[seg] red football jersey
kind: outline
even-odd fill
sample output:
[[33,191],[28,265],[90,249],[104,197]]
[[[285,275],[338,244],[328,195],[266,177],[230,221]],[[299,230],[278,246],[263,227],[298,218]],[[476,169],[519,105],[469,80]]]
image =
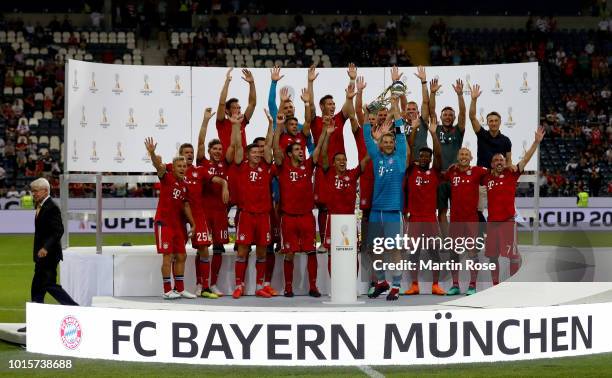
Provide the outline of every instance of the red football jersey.
[[326,178],[329,195],[327,205],[330,214],[354,214],[355,210],[356,195],[357,189],[357,180],[361,173],[360,167],[359,166],[355,168],[346,170],[343,174],[339,174],[334,167],[330,167],[326,174]]
[[242,210],[254,213],[268,213],[272,210],[271,187],[272,176],[276,175],[276,170],[274,166],[262,161],[260,164],[253,168],[249,165],[248,161],[245,161],[237,166],[236,175],[235,179],[238,186],[238,205]]
[[451,188],[451,195],[450,222],[479,222],[477,212],[479,196],[479,187],[482,177],[488,173],[488,169],[479,166],[469,167],[466,171],[461,171],[456,167],[449,169],[444,175],[445,179],[449,181]]
[[[227,148],[231,145],[231,137],[232,125],[231,121],[227,118],[222,121],[216,121],[216,125],[217,133],[222,145],[223,152],[223,156],[225,156]],[[248,123],[246,116],[242,122],[241,128],[242,144],[245,152],[246,150],[247,143],[246,138],[246,134],[245,130]]]
[[211,184],[210,182],[214,175],[210,174],[206,168],[202,166],[191,166],[187,168],[185,176],[185,182],[187,186],[187,197],[191,207],[195,209],[203,210],[205,204],[203,200],[204,188],[206,184]]
[[278,166],[278,172],[280,188],[280,202],[282,212],[293,215],[299,215],[311,213],[314,206],[313,175],[314,165],[311,158],[304,161],[304,163],[294,167],[289,158],[285,158],[282,165]]
[[292,144],[297,143],[301,145],[306,154],[307,148],[307,138],[302,132],[298,132],[296,136],[294,136],[285,132],[280,135],[279,142],[279,146],[284,156],[286,156],[286,147]]
[[[227,205],[223,203],[222,196],[222,186],[211,182],[207,185],[204,186],[204,192],[203,199],[207,209],[223,211],[227,209]],[[217,162],[207,159],[203,159],[201,166],[206,169],[207,173],[213,176],[217,176],[222,178],[229,182],[229,171],[228,164],[223,160]]]
[[515,206],[515,195],[518,179],[522,173],[517,167],[516,173],[507,168],[497,177],[491,173],[484,176],[481,183],[486,187],[487,193],[488,221],[498,222],[509,221],[513,220],[516,213]]
[[[333,117],[335,129],[334,133],[330,137],[328,147],[328,159],[331,167],[335,153],[345,152],[343,132],[344,125],[347,119],[343,116],[342,110]],[[315,145],[317,144],[320,136],[321,136],[323,127],[323,118],[317,115],[311,124],[311,131],[313,135]]]
[[410,221],[427,222],[436,222],[437,198],[437,188],[441,180],[441,175],[439,171],[433,168],[427,170],[423,170],[413,163],[408,169],[405,179],[408,182],[403,186],[407,190],[405,196],[407,197],[408,211],[410,214]]
[[178,229],[183,228],[185,223],[183,214],[184,204],[187,200],[187,186],[183,180],[180,181],[175,178],[175,176],[168,170],[160,180],[161,188],[155,217],[155,221],[161,222],[165,225],[178,228]]
[[[371,203],[374,186],[374,177],[372,160],[369,160],[364,171],[359,178],[360,208],[362,210],[366,210],[371,208]],[[363,133],[363,129],[361,127],[354,133],[357,149],[359,162],[367,155],[367,150]]]

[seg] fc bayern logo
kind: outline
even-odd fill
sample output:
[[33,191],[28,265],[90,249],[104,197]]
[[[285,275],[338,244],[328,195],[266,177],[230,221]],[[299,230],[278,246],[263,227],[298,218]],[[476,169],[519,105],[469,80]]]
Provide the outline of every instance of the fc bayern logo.
[[81,326],[78,320],[73,316],[70,315],[65,317],[62,321],[60,325],[60,334],[61,340],[64,346],[68,349],[74,350],[79,346],[82,338],[82,331]]

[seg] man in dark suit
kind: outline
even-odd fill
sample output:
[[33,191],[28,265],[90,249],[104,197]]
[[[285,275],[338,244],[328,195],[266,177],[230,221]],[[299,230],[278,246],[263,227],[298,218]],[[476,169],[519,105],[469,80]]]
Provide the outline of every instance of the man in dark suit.
[[[44,303],[44,297],[47,292],[63,305],[78,305],[62,287],[57,284],[57,265],[63,258],[61,244],[61,238],[64,232],[60,210],[50,197],[50,186],[48,181],[42,177],[31,183],[31,189],[36,205],[35,232],[33,250],[33,259],[35,263],[35,270],[31,290],[31,301],[38,303]],[[25,327],[18,330],[25,333]]]

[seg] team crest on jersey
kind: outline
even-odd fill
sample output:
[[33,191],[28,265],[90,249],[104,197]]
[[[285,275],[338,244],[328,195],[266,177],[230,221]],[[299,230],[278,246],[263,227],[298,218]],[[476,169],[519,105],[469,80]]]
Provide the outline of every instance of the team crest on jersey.
[[301,170],[305,170],[305,166],[303,165],[301,166],[300,167]]
[[223,166],[223,164],[222,163],[218,163],[218,167],[222,168]]
[[424,173],[427,175],[430,175],[431,171],[430,173],[430,170],[428,170]]
[[468,170],[466,173],[468,176],[471,175],[471,170]]
[[259,167],[257,168],[258,172],[262,172],[262,171],[261,167]]
[[345,176],[344,179],[344,181],[348,181],[347,182],[351,179],[347,176]]
[[394,161],[393,158],[391,158],[388,160],[389,164],[393,164]]
[[301,139],[297,139],[296,138],[295,143],[301,143]]
[[498,177],[503,178],[504,178],[504,175],[502,174]]
[[240,240],[244,240],[245,239],[245,235],[244,234],[240,234],[239,238]]
[[197,172],[193,172],[192,175],[195,179],[196,178],[198,177],[198,173]]

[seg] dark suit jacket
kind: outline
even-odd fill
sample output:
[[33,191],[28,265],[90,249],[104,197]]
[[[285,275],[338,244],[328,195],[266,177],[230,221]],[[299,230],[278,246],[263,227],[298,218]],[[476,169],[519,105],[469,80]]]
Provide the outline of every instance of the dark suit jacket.
[[[61,238],[64,232],[60,210],[50,196],[44,203],[40,210],[38,215],[35,220],[35,230],[33,252],[33,259],[35,263],[51,264],[55,264],[63,259],[61,244]],[[39,259],[37,255],[39,250],[44,247],[48,253],[46,257]]]

